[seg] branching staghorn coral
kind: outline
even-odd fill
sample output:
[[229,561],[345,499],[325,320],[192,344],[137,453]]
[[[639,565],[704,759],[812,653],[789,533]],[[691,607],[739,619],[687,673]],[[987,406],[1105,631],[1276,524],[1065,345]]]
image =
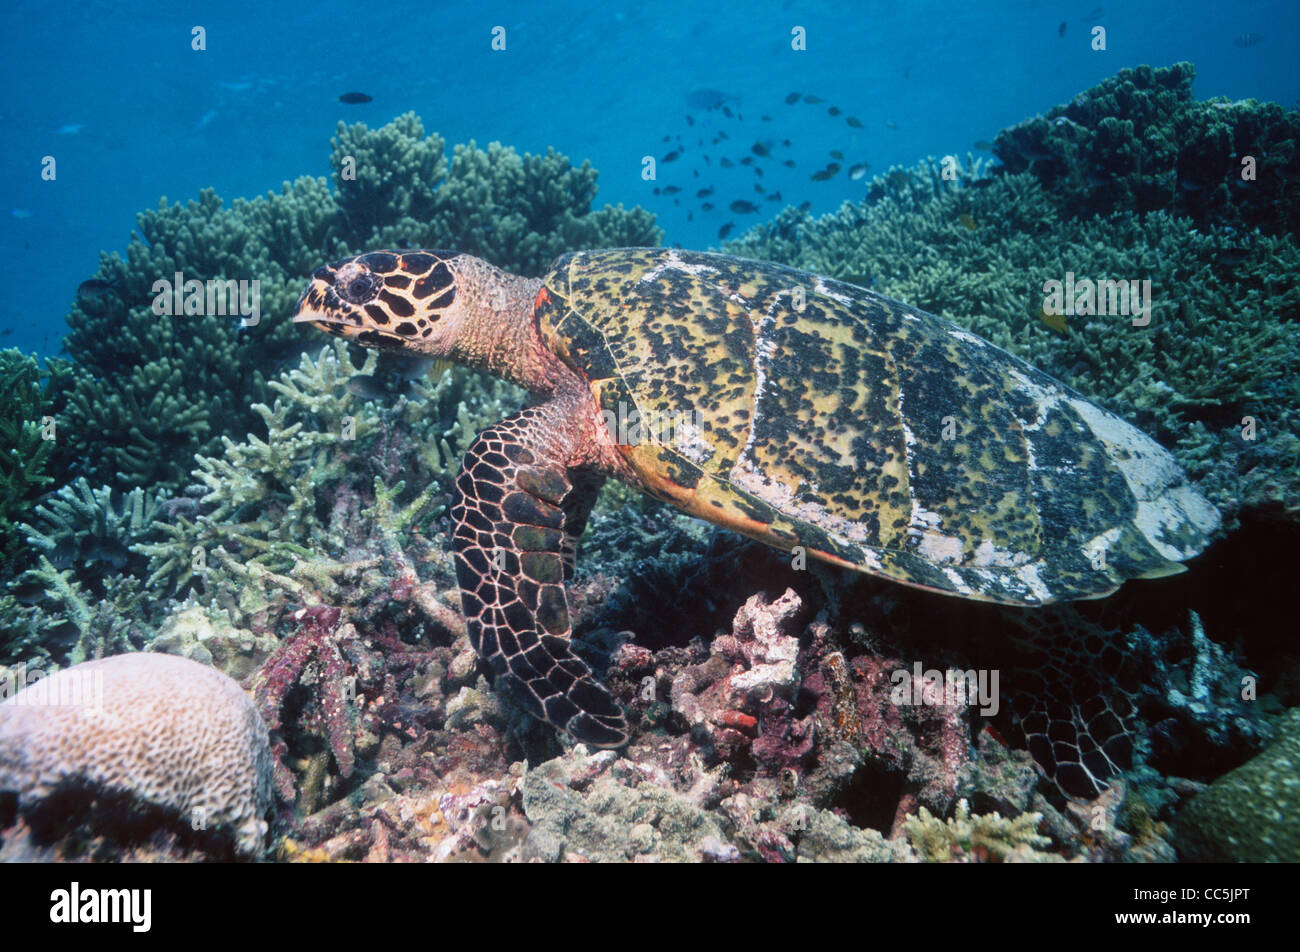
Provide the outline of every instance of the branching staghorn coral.
[[[85,478],[79,478],[50,496],[33,510],[33,523],[24,523],[22,527],[32,548],[62,566],[76,565],[83,579],[104,568],[121,569],[129,562],[131,545],[149,534],[153,523],[158,516],[163,494],[159,491],[149,494],[139,487],[124,495],[116,494],[109,486],[93,490]],[[115,501],[115,496],[121,496],[120,504]]]
[[1003,818],[999,813],[971,815],[966,800],[962,798],[958,803],[953,817],[945,821],[935,817],[923,806],[903,823],[903,829],[909,842],[926,862],[975,861],[1050,861],[1060,859],[1038,851],[1051,843],[1049,838],[1037,834],[1036,829],[1043,816],[1038,813],[1024,813],[1012,819]]
[[410,552],[422,553],[424,572],[449,576],[445,561],[420,530],[443,511],[439,496],[447,492],[459,463],[459,452],[481,428],[503,415],[516,398],[514,389],[500,382],[478,383],[466,370],[445,370],[435,382],[410,384],[410,393],[388,403],[360,398],[348,386],[353,377],[373,378],[378,356],[369,351],[363,364],[354,364],[344,342],[332,342],[315,360],[309,356],[269,385],[278,395],[273,405],[253,408],[266,424],[266,438],[251,434],[243,443],[227,439],[221,457],[201,457],[193,478],[204,487],[198,516],[158,525],[165,540],[135,545],[134,551],[150,558],[149,586],[165,583],[181,591],[201,582],[210,594],[243,612],[256,612],[274,597],[310,602],[374,592],[409,574],[405,587],[416,584]]
[[43,439],[43,418],[54,411],[42,391],[41,382],[42,372],[36,359],[15,349],[0,351],[0,568],[12,570],[23,551],[23,541],[18,522],[28,514],[40,491],[54,480],[48,471],[54,446],[53,441]]

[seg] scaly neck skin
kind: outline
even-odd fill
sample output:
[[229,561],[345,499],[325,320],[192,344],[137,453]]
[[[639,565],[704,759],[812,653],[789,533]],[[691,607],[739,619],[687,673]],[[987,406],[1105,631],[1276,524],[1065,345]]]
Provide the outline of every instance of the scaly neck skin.
[[534,302],[544,283],[541,279],[524,278],[504,272],[480,259],[464,256],[455,261],[458,278],[458,296],[464,308],[464,322],[447,355],[452,360],[487,371],[536,394],[549,396],[572,385],[573,374],[540,340],[533,317]]

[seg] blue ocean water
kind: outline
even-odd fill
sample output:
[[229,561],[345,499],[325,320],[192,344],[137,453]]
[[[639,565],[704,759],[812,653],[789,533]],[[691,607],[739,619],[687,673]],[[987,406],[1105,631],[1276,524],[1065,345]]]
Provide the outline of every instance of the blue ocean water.
[[[225,199],[256,196],[300,175],[328,175],[329,140],[339,120],[377,126],[410,109],[450,142],[495,140],[533,153],[551,146],[600,170],[598,203],[640,204],[656,213],[670,243],[699,248],[713,246],[727,221],[740,231],[782,207],[755,199],[748,169],[718,167],[728,147],[739,158],[755,140],[788,140],[794,171],[776,165],[763,186],[820,214],[862,194],[864,183],[842,175],[821,183],[807,175],[833,149],[877,172],[933,154],[964,154],[1002,128],[1066,100],[1125,66],[1193,61],[1197,68],[1196,95],[1298,102],[1300,5],[1293,0],[1166,2],[907,2],[617,3],[534,2],[493,5],[395,2],[376,6],[322,0],[271,4],[9,3],[0,12],[4,146],[0,153],[0,245],[7,271],[0,344],[56,353],[77,284],[95,272],[99,251],[124,248],[137,211],[213,188]],[[641,157],[681,147],[685,152],[651,184],[641,178]],[[712,213],[685,199],[710,185],[718,197]],[[726,206],[739,197],[756,201],[760,211],[736,216]],[[373,101],[349,106],[337,98],[347,91],[365,92]],[[818,105],[784,103],[794,90],[823,99]],[[206,30],[206,51],[190,49],[195,25]],[[1091,30],[1106,29],[1106,51],[1092,50]],[[56,159],[57,179],[40,177],[45,156]],[[806,51],[790,48],[795,27],[806,30]],[[490,48],[496,26],[505,27],[506,50]],[[733,137],[715,149],[711,138],[724,127]],[[652,194],[679,179],[680,195]]]

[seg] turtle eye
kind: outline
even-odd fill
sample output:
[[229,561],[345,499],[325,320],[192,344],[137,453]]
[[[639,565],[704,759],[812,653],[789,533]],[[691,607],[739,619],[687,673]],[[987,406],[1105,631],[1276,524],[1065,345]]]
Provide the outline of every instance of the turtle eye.
[[350,303],[359,305],[368,303],[376,297],[381,282],[377,276],[354,262],[341,269],[336,284],[339,294]]

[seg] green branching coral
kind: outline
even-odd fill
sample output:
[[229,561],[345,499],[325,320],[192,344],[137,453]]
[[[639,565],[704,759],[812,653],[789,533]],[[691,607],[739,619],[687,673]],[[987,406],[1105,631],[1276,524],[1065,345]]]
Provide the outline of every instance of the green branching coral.
[[[1300,474],[1282,458],[1300,445],[1295,382],[1300,371],[1291,320],[1300,309],[1300,250],[1293,236],[1241,235],[1221,229],[1200,232],[1190,221],[1159,211],[1142,216],[1117,215],[1089,219],[1086,227],[1066,218],[1057,200],[1029,174],[1005,175],[991,181],[962,174],[945,183],[932,160],[910,174],[896,169],[874,181],[867,200],[816,220],[792,208],[725,246],[726,252],[777,261],[860,284],[950,318],[1027,360],[1140,425],[1172,448],[1192,474],[1207,478],[1206,490],[1228,514],[1265,496],[1283,500],[1290,510],[1300,509]],[[1041,320],[1045,280],[1063,281],[1068,273],[1092,279],[1151,280],[1151,324],[1137,328],[1127,316],[1069,316],[1064,334]],[[1254,444],[1243,443],[1239,429],[1244,416],[1255,417],[1260,432]],[[1236,466],[1242,452],[1275,466]]]
[[0,492],[0,568],[9,576],[23,550],[23,540],[18,527],[18,521],[27,516],[42,489],[53,481],[48,471],[54,443],[43,438],[44,420],[53,410],[43,392],[41,382],[42,373],[36,359],[15,349],[0,351]]
[[[1194,219],[1200,226],[1229,224],[1240,230],[1258,227],[1266,233],[1289,232],[1300,217],[1300,195],[1288,185],[1300,176],[1300,113],[1273,103],[1219,99],[1198,102],[1191,97],[1196,68],[1188,62],[1166,68],[1138,67],[1125,70],[1048,112],[999,133],[993,150],[1009,172],[1031,171],[1057,198],[1067,215],[1078,218],[1121,211],[1140,214],[1161,208]],[[1241,177],[1247,156],[1254,160],[1253,180]]]
[[156,532],[163,493],[147,493],[139,487],[123,495],[107,487],[93,488],[81,477],[36,505],[20,528],[35,563],[17,579],[10,596],[0,599],[0,627],[12,633],[0,642],[0,659],[49,658],[64,664],[142,647],[148,632],[148,620],[154,612],[138,576],[145,562],[131,547]]
[[1035,831],[1043,816],[1038,813],[1025,813],[1007,820],[997,813],[971,816],[966,799],[958,802],[954,816],[946,821],[934,817],[924,806],[903,822],[903,830],[909,842],[926,862],[972,861],[1051,861],[1060,859],[1039,851],[1051,841]]
[[76,565],[82,577],[109,569],[120,570],[130,561],[130,545],[147,536],[158,513],[163,493],[148,494],[139,486],[116,501],[114,491],[108,487],[92,489],[84,478],[79,478],[49,497],[33,509],[33,523],[24,523],[22,527],[31,546],[54,563],[65,566]]
[[[157,209],[141,213],[125,257],[104,253],[96,275],[107,289],[74,302],[64,345],[76,369],[53,385],[51,397],[63,409],[58,419],[80,476],[120,488],[156,484],[176,491],[184,485],[196,454],[209,457],[221,452],[221,433],[244,434],[262,423],[253,408],[272,399],[267,381],[303,349],[306,332],[287,321],[306,278],[320,263],[381,245],[453,248],[482,255],[513,272],[536,274],[564,250],[614,244],[657,244],[661,237],[650,214],[639,208],[591,210],[597,173],[586,164],[574,168],[563,155],[522,156],[495,143],[484,152],[472,144],[457,147],[449,164],[444,155],[445,142],[435,134],[426,136],[418,118],[410,113],[379,129],[340,126],[332,153],[335,193],[324,178],[302,177],[275,193],[225,206],[210,188],[183,206],[162,201]],[[237,315],[217,313],[163,316],[154,313],[155,281],[173,281],[178,272],[187,280],[258,282],[260,321],[244,327]]]
[[[444,156],[444,141],[435,134],[425,138],[419,119],[410,112],[379,130],[341,124],[333,142],[334,185],[341,206],[366,247],[419,247],[455,249],[482,257],[512,272],[532,276],[542,274],[559,254],[581,248],[658,245],[662,238],[651,214],[640,208],[627,210],[620,206],[593,211],[597,174],[588,162],[577,168],[552,148],[544,155],[520,154],[494,141],[484,151],[473,142],[455,147],[449,165]],[[386,169],[395,155],[402,168],[413,169],[418,188],[392,182]],[[354,162],[355,180],[345,176],[349,158]]]
[[29,662],[49,660],[61,665],[142,649],[150,633],[143,586],[137,578],[114,574],[103,581],[106,594],[98,594],[83,584],[72,570],[56,568],[45,556],[39,556],[37,566],[24,574],[24,581],[38,586],[46,593],[38,605],[23,605],[9,595],[0,600],[0,630],[7,633],[0,641],[0,663]]

